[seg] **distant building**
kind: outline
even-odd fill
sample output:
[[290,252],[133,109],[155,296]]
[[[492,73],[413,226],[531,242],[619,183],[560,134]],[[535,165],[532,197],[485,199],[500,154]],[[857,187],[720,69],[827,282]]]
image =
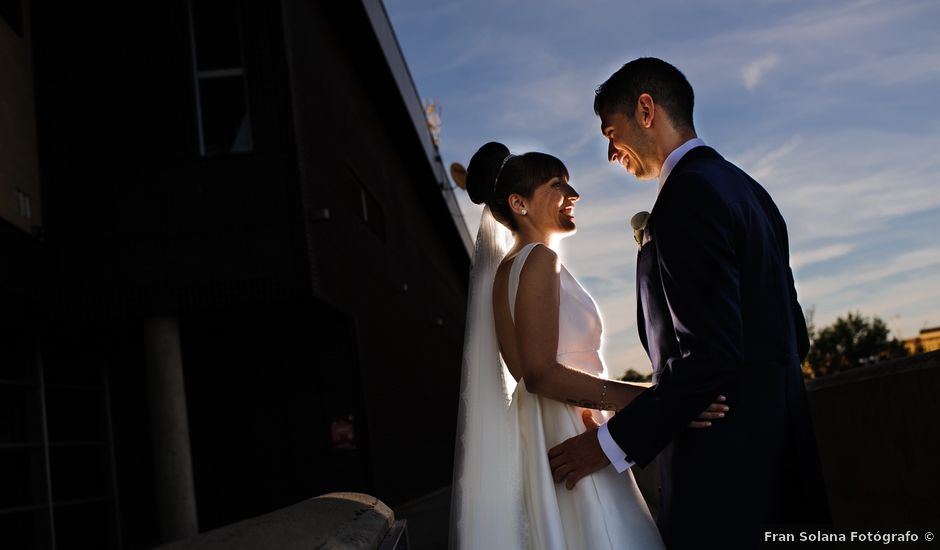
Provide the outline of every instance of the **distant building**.
[[903,340],[904,345],[910,354],[921,353],[928,353],[934,351],[940,350],[940,327],[929,328],[921,329],[917,337]]
[[450,484],[471,242],[427,127],[423,110],[380,0],[182,0],[178,2],[79,3],[17,0],[0,3],[0,548],[146,548],[334,491],[365,491],[393,506]]

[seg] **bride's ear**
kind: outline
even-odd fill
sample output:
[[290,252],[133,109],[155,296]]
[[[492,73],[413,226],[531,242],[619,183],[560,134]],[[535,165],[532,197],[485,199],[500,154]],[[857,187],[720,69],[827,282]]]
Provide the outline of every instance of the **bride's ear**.
[[524,215],[525,207],[523,197],[518,194],[514,193],[509,195],[507,201],[511,210],[516,214]]

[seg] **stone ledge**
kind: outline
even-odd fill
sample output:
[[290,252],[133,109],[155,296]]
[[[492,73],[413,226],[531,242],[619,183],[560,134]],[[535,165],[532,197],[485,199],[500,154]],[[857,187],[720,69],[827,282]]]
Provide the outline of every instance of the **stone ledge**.
[[161,550],[248,550],[267,549],[298,550],[330,549],[345,550],[371,550],[379,547],[394,522],[394,515],[391,509],[375,497],[358,493],[329,493],[259,517],[249,519],[160,547]]

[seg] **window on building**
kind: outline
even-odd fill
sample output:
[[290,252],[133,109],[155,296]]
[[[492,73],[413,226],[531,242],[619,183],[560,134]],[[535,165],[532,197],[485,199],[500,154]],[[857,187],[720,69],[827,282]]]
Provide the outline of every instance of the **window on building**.
[[238,3],[224,0],[190,0],[190,26],[200,155],[213,156],[252,151],[254,146],[242,50],[241,18]]
[[0,489],[0,548],[116,548],[119,534],[113,459],[114,442],[110,432],[109,391],[101,349],[82,349],[83,344],[92,340],[87,333],[61,334],[53,328],[40,344],[38,336],[31,328],[2,326],[0,330]]
[[17,35],[22,36],[23,17],[22,16],[22,0],[0,0],[0,18],[17,33]]
[[18,188],[16,190],[16,203],[17,211],[21,216],[27,220],[32,220],[31,198],[30,195]]

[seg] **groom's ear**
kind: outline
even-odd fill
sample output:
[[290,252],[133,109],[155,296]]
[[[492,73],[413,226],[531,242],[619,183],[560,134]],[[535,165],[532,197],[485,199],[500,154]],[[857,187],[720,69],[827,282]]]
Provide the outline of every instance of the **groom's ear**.
[[652,125],[655,113],[655,103],[652,97],[647,93],[642,93],[637,100],[636,110],[635,115],[637,123],[644,128],[650,128]]

